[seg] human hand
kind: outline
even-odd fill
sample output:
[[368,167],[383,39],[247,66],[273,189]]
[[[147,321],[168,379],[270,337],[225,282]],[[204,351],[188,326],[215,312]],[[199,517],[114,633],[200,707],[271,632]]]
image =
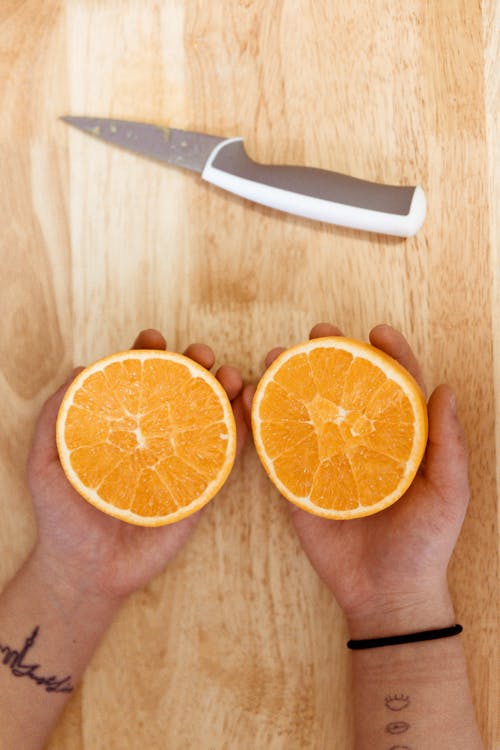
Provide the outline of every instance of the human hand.
[[[33,554],[40,569],[49,577],[64,577],[64,583],[83,590],[88,594],[120,599],[145,584],[163,569],[181,548],[194,529],[200,517],[200,511],[174,524],[155,528],[147,528],[131,525],[102,513],[84,500],[70,485],[60,465],[55,436],[56,419],[64,393],[75,376],[82,368],[76,368],[68,379],[46,402],[39,417],[28,462],[28,480],[32,495],[38,530],[37,541]],[[239,370],[224,364],[215,374],[232,403],[237,431],[237,455],[241,450],[248,431],[243,415],[241,392],[242,380]],[[139,349],[166,349],[166,343],[162,335],[156,330],[145,330],[139,334],[132,348]],[[192,344],[183,353],[209,370],[214,364],[214,352],[205,344]]]
[[[385,510],[374,515],[352,520],[329,520],[314,516],[289,503],[291,519],[300,541],[314,568],[332,592],[346,615],[352,637],[369,637],[414,629],[451,624],[453,615],[446,579],[447,566],[461,529],[469,499],[466,450],[464,434],[453,406],[454,398],[449,386],[439,385],[428,401],[429,437],[425,458],[412,484],[402,498]],[[425,389],[419,364],[404,337],[389,326],[381,325],[370,331],[370,342],[400,362],[415,377],[425,394]],[[311,338],[341,334],[338,328],[324,323],[314,326],[310,334]],[[249,385],[242,393],[248,424],[254,387]],[[265,363],[268,367],[283,349],[277,347],[268,353]]]

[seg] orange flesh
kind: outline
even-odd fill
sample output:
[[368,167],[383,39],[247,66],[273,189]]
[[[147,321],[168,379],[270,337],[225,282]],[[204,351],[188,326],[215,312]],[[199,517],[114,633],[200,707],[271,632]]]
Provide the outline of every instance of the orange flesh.
[[108,363],[103,369],[89,375],[75,393],[65,416],[64,443],[69,452],[69,479],[74,474],[86,488],[97,493],[101,500],[119,510],[125,510],[144,517],[161,517],[178,512],[201,496],[218,477],[221,468],[227,462],[228,442],[232,434],[220,397],[204,379],[194,376],[185,364],[165,359],[131,359]]
[[[305,498],[313,505],[326,510],[347,511],[372,506],[397,490],[412,453],[416,429],[414,409],[404,390],[373,362],[340,349],[319,347],[306,352],[299,352],[284,362],[264,385],[265,389],[254,421],[261,437],[256,443],[266,468],[296,499]],[[419,389],[408,375],[411,390]]]

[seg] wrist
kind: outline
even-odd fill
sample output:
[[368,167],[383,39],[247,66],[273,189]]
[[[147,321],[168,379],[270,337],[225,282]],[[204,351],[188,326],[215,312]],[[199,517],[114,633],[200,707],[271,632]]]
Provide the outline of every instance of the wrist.
[[386,596],[382,596],[375,598],[357,611],[346,613],[346,617],[349,633],[351,639],[363,639],[405,634],[447,627],[456,623],[455,614],[447,584],[429,589],[425,589],[417,593]]
[[85,611],[85,619],[92,618],[97,627],[102,620],[103,625],[107,625],[121,605],[123,598],[115,596],[111,596],[98,591],[93,585],[87,571],[83,570],[69,560],[62,561],[37,545],[33,550],[24,565],[24,573],[31,578],[40,591],[46,592],[48,599],[67,622]]

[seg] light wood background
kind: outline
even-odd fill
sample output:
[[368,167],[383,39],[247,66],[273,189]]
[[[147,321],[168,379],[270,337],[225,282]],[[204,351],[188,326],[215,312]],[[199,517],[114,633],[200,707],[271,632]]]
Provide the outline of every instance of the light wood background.
[[[495,439],[500,403],[500,256],[495,231],[499,216],[498,81],[499,3],[454,0],[100,0],[0,0],[0,396],[2,407],[0,439],[0,584],[8,580],[26,556],[34,537],[34,523],[24,470],[33,424],[42,402],[75,366],[128,346],[141,327],[159,327],[172,348],[181,350],[194,340],[212,344],[219,361],[240,365],[247,381],[258,378],[267,349],[304,340],[315,321],[332,320],[349,334],[363,339],[377,322],[391,322],[407,335],[424,366],[429,390],[443,380],[455,386],[470,448],[471,505],[450,569],[450,582],[467,652],[477,714],[487,747],[498,741],[495,711],[498,694],[496,594],[498,562]],[[343,616],[306,561],[288,523],[285,505],[265,478],[252,449],[248,448],[221,494],[210,506],[191,542],[166,572],[130,599],[107,634],[49,744],[49,750],[192,750],[319,750],[352,748],[349,665]],[[428,196],[428,219],[417,237],[406,241],[358,233],[291,217],[240,200],[202,183],[196,176],[128,155],[78,133],[58,121],[66,113],[143,119],[226,136],[243,135],[249,153],[258,160],[319,166],[389,183],[422,184]]]

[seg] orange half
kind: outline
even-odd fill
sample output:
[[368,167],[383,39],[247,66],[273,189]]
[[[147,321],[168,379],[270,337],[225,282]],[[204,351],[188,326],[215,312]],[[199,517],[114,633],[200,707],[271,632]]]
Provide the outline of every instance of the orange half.
[[228,476],[235,459],[236,429],[230,402],[223,388],[213,375],[194,361],[177,353],[153,350],[131,350],[111,355],[89,366],[76,377],[66,392],[58,414],[56,432],[57,446],[63,470],[73,487],[90,503],[104,512],[130,523],[145,526],[157,526],[175,522],[198,510],[213,498]]
[[256,449],[266,472],[283,496],[306,511],[331,519],[351,519],[373,514],[389,506],[401,497],[413,480],[425,452],[428,429],[425,399],[416,381],[397,361],[373,346],[345,337],[326,337],[311,340],[286,350],[268,368],[259,383],[252,405],[252,425]]

